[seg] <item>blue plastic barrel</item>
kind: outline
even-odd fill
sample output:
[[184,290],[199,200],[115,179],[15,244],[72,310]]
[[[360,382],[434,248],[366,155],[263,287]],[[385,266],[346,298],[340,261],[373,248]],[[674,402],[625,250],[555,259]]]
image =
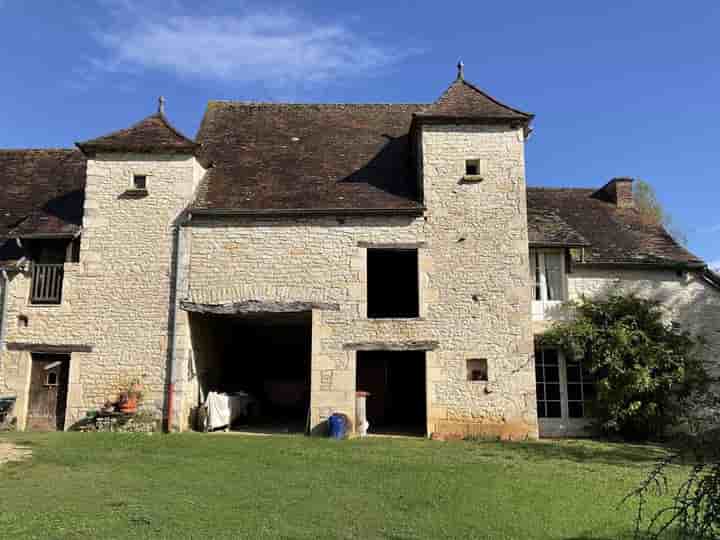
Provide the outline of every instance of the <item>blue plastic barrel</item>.
[[329,436],[334,439],[344,439],[346,435],[347,427],[345,415],[336,413],[329,417],[328,421],[329,425]]

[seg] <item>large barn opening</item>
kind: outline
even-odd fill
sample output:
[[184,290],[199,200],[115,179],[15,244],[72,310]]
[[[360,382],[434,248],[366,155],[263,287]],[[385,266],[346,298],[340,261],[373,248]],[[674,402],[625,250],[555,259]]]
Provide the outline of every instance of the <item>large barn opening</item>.
[[190,317],[195,363],[200,390],[199,405],[204,405],[210,392],[221,393],[223,399],[227,399],[231,410],[229,429],[273,433],[289,433],[306,432],[310,402],[311,350],[311,312],[296,313],[256,313],[237,315],[215,315],[191,313]]
[[371,394],[367,397],[366,408],[370,434],[426,435],[427,426],[426,415],[426,386],[425,351],[384,351],[358,351],[356,369],[356,389]]

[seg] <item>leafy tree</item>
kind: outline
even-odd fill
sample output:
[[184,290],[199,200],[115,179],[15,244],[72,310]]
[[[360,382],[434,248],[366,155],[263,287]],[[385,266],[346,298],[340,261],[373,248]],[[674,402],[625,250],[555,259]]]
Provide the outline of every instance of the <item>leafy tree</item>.
[[640,212],[644,219],[651,223],[656,223],[662,225],[677,242],[686,246],[688,242],[686,234],[675,223],[671,215],[662,206],[652,185],[643,180],[637,180],[634,185],[634,194],[635,206]]
[[618,434],[626,438],[638,439],[661,438],[668,428],[682,421],[685,411],[689,409],[692,398],[707,387],[708,377],[697,349],[701,342],[664,319],[660,303],[635,296],[615,294],[605,298],[591,300],[586,298],[569,304],[574,316],[569,320],[557,323],[541,337],[543,344],[561,348],[569,358],[582,359],[596,379],[596,398],[589,408],[599,428],[607,434]]

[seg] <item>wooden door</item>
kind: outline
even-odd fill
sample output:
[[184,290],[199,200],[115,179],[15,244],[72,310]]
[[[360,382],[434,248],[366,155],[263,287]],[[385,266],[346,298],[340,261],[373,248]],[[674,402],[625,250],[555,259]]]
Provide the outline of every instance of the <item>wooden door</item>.
[[31,379],[27,423],[27,430],[45,431],[64,430],[68,384],[70,355],[46,354],[32,354]]

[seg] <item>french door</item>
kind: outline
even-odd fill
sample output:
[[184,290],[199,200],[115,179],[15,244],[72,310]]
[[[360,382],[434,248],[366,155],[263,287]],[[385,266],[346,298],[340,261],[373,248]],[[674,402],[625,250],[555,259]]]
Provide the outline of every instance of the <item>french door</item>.
[[538,348],[535,354],[536,387],[538,418],[541,436],[578,436],[591,434],[586,430],[590,422],[588,404],[594,397],[594,385],[592,376],[582,362],[569,360],[557,349]]

